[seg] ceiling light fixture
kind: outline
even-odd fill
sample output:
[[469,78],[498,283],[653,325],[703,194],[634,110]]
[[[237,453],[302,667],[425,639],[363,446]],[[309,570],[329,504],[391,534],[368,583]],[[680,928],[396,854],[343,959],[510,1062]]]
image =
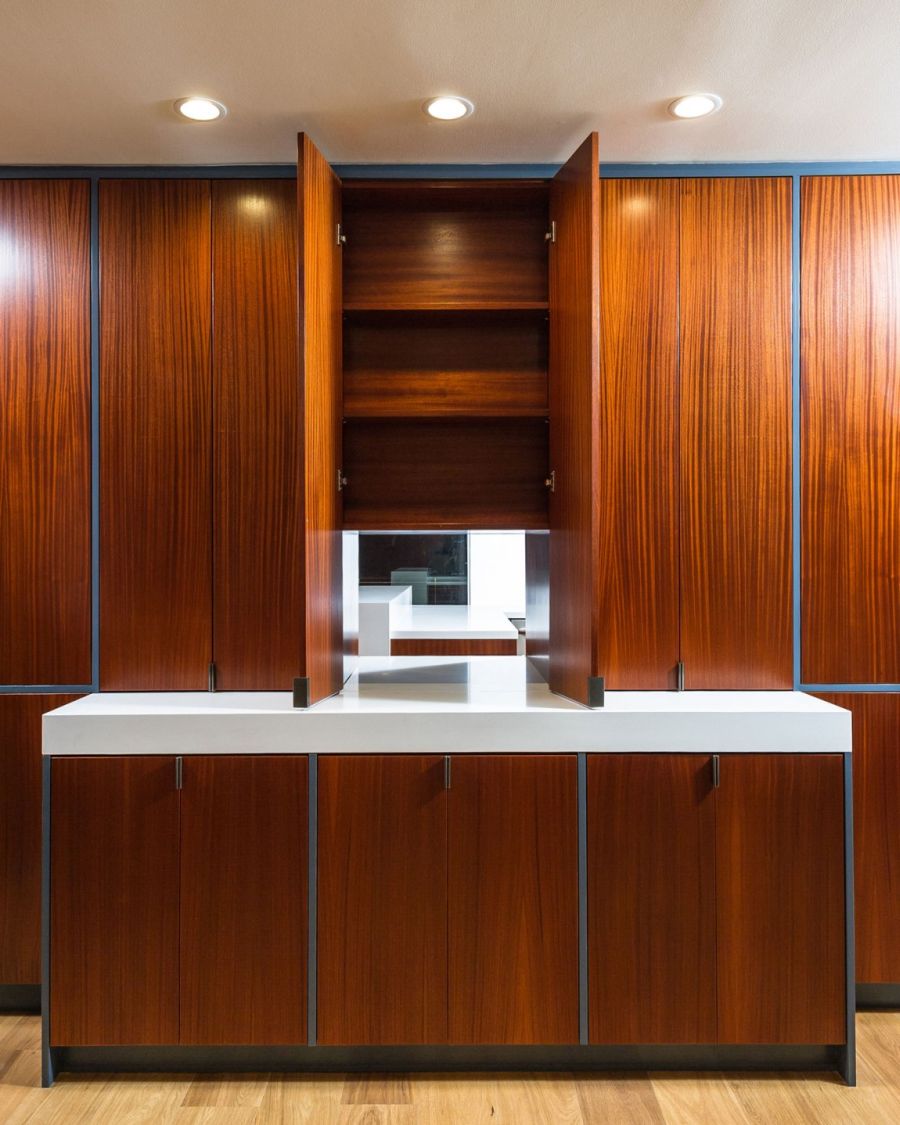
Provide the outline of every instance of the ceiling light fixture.
[[174,104],[175,110],[182,116],[192,121],[199,122],[208,122],[223,118],[227,113],[227,107],[220,102],[204,97],[189,97],[178,99]]
[[423,108],[428,115],[436,119],[444,121],[457,120],[470,115],[474,110],[474,104],[467,99],[455,96],[438,96],[425,102]]
[[668,111],[672,116],[682,119],[692,119],[707,116],[719,110],[723,104],[721,97],[714,94],[703,93],[682,96],[669,103]]

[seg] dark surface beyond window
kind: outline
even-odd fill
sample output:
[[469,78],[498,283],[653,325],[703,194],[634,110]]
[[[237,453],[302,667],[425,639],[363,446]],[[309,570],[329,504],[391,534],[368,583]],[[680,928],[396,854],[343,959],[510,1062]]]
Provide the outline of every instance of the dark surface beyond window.
[[463,534],[377,534],[361,533],[359,539],[359,580],[361,585],[412,585],[414,604],[468,604],[468,575],[467,536]]

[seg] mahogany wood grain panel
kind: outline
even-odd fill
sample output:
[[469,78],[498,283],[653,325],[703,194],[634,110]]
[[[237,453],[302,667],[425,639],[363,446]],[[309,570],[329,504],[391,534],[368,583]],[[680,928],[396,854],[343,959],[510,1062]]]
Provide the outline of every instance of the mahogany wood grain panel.
[[498,306],[508,303],[541,303],[547,301],[547,185],[524,182],[520,185],[419,182],[405,183],[402,188],[357,184],[345,193],[344,301],[349,308],[424,308]]
[[550,252],[550,467],[555,473],[555,489],[550,496],[550,599],[549,682],[551,689],[586,704],[589,676],[600,674],[596,648],[600,605],[597,531],[600,518],[599,438],[599,393],[600,211],[598,137],[593,132],[553,179],[550,194],[550,217],[556,224],[556,240]]
[[85,180],[0,180],[0,227],[3,233],[3,263],[0,287],[0,445],[4,462],[0,495],[0,636],[0,684],[77,684],[91,681],[91,555],[89,182]]
[[681,649],[688,689],[786,689],[792,687],[791,382],[791,181],[775,177],[689,180],[681,183],[680,300],[680,373]]
[[533,1044],[578,1043],[579,1030],[578,975],[578,895],[577,768],[575,755],[458,755],[453,756],[449,805],[449,1042],[459,1044]]
[[855,883],[856,980],[865,983],[900,983],[900,777],[900,696],[896,693],[829,693],[820,697],[853,712],[854,841]]
[[344,425],[344,466],[348,481],[344,491],[344,521],[347,528],[391,530],[414,529],[501,529],[547,527],[547,424],[541,419],[492,420],[352,421]]
[[74,695],[0,695],[0,984],[37,984],[41,978],[40,946],[41,890],[42,746],[42,715],[79,697]]
[[715,804],[709,756],[646,753],[589,755],[587,766],[588,939],[590,1043],[715,1043],[717,1035],[716,993]]
[[299,272],[300,279],[301,371],[303,402],[303,516],[305,532],[305,637],[300,656],[308,682],[311,703],[340,691],[343,678],[342,563],[342,506],[337,484],[342,461],[342,319],[342,260],[336,236],[341,219],[341,182],[306,133],[298,136]]
[[344,327],[344,415],[350,417],[401,416],[547,416],[547,313],[453,313],[400,313],[347,315]]
[[813,683],[900,683],[900,350],[900,176],[848,176],[801,179],[802,642],[803,681]]
[[212,656],[212,507],[210,188],[205,180],[100,181],[101,478],[101,685],[104,690],[205,690]]
[[172,757],[53,758],[51,801],[51,965],[50,1036],[54,1046],[176,1044],[179,1034],[179,794],[175,787],[175,763]]
[[721,758],[721,784],[716,794],[717,965],[718,971],[718,1037],[720,1043],[837,1044],[845,1042],[845,948],[843,762],[841,755],[775,754],[732,754]]
[[235,1044],[278,1045],[307,1042],[306,991],[308,807],[307,758],[299,756],[227,755],[184,758],[181,822],[180,1042],[184,1044]]
[[349,756],[319,756],[318,794],[318,1042],[324,1045],[407,1044],[447,1043],[447,809],[443,757],[409,755]]
[[517,654],[517,640],[510,640],[486,638],[466,640],[460,639],[424,638],[420,639],[391,639],[391,655],[433,655],[500,656]]
[[661,690],[674,688],[679,655],[678,384],[678,249],[679,181],[661,180],[603,180],[600,186],[601,246],[601,374],[599,387],[600,469],[603,516],[598,526],[599,618],[597,665],[608,689]]
[[303,475],[303,402],[299,374],[296,186],[291,180],[221,180],[212,182],[214,490],[214,657],[219,690],[287,690],[300,672],[304,606],[304,550],[300,485]]

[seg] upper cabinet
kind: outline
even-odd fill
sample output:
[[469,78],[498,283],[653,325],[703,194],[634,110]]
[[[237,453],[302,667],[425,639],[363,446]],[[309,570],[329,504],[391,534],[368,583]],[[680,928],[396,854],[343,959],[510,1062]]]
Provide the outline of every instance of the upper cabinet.
[[91,608],[90,285],[89,183],[85,180],[19,180],[0,180],[0,447],[4,463],[0,498],[0,683],[25,685],[77,685],[91,682]]
[[897,359],[900,331],[900,177],[896,176],[805,177],[801,182],[802,530],[802,680],[810,684],[900,683],[900,471],[900,370]]

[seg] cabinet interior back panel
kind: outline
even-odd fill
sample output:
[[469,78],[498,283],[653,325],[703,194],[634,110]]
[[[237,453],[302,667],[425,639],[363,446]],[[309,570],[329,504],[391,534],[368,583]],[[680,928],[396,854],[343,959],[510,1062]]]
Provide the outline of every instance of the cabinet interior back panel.
[[900,388],[900,177],[896,176],[808,177],[801,180],[802,534],[802,680],[811,683],[900,683]]
[[0,684],[78,684],[91,680],[90,427],[90,355],[89,182],[82,180],[0,180],[0,226],[4,267],[0,292],[0,443],[3,461],[3,484],[0,493]]

